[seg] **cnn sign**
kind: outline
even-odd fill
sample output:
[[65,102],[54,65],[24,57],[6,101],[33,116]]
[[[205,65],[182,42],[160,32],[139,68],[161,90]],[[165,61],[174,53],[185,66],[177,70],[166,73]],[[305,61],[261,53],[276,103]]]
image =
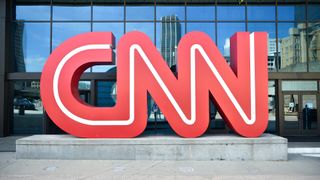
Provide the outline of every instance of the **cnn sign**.
[[45,109],[52,120],[63,130],[77,137],[100,138],[121,138],[136,137],[145,130],[147,123],[147,93],[150,93],[152,97],[163,113],[171,127],[177,134],[183,137],[190,138],[201,136],[207,129],[209,124],[209,97],[213,100],[224,120],[233,131],[244,137],[258,137],[265,131],[268,121],[268,97],[267,56],[267,34],[263,32],[247,33],[249,32],[240,32],[231,37],[231,60],[229,65],[219,51],[208,35],[201,32],[192,32],[187,34],[181,39],[178,47],[177,70],[177,78],[172,72],[148,36],[140,32],[130,32],[122,37],[117,48],[117,101],[115,107],[96,107],[86,104],[79,98],[78,89],[78,84],[81,74],[92,65],[113,64],[114,35],[110,32],[92,32],[76,36],[66,41],[54,50],[48,59],[44,67],[41,78],[41,95]]

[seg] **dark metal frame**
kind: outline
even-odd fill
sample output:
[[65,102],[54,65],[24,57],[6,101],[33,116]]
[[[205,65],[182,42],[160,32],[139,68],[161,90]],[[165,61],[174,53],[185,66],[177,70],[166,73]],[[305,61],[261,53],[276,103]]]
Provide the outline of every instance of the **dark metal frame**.
[[[147,4],[154,7],[154,20],[131,21],[126,19],[126,7],[131,5],[133,1],[124,0],[123,3],[113,5],[124,5],[124,19],[119,21],[99,21],[93,20],[93,6],[102,4],[94,3],[92,0],[87,3],[91,8],[91,16],[90,20],[84,21],[59,21],[53,20],[53,10],[54,0],[50,0],[50,21],[24,21],[29,23],[42,22],[50,23],[50,54],[52,51],[52,26],[54,22],[59,22],[64,23],[73,22],[90,23],[90,30],[93,31],[93,23],[104,23],[119,22],[123,23],[124,29],[124,34],[126,31],[126,22],[150,22],[154,23],[154,42],[156,42],[157,36],[156,31],[157,23],[162,22],[156,19],[156,15],[157,7],[165,4],[185,6],[185,20],[178,21],[185,25],[185,31],[187,34],[187,22],[193,22],[214,23],[215,27],[215,37],[217,43],[218,39],[218,23],[234,23],[238,22],[245,23],[245,30],[248,30],[248,23],[262,22],[266,23],[270,22],[275,23],[276,38],[278,41],[278,23],[292,22],[294,21],[278,21],[278,6],[280,6],[280,0],[276,0],[273,2],[267,2],[262,5],[275,5],[275,15],[276,19],[271,21],[249,21],[247,14],[247,7],[253,5],[259,5],[245,1],[240,5],[245,7],[245,20],[236,21],[219,20],[217,14],[218,6],[222,5],[233,5],[225,1],[213,0],[210,2],[202,3],[186,0],[176,3],[151,1]],[[9,134],[9,128],[13,118],[12,110],[13,88],[13,82],[19,80],[39,80],[42,72],[32,72],[28,73],[14,72],[12,71],[14,62],[11,55],[11,51],[12,43],[10,38],[11,36],[10,24],[13,20],[12,16],[15,4],[9,0],[0,0],[0,136],[4,136]],[[275,80],[276,84],[276,97],[277,101],[276,105],[277,111],[276,115],[277,121],[277,133],[282,135],[281,127],[283,127],[283,123],[280,117],[282,106],[281,80],[320,80],[320,72],[309,72],[309,58],[307,58],[307,72],[269,72],[269,80]],[[187,15],[187,6],[200,5],[206,5],[211,3],[215,8],[215,19],[210,21],[200,21],[188,20]],[[91,104],[94,104],[96,98],[94,93],[96,88],[95,85],[97,80],[108,80],[113,81],[117,78],[114,76],[108,76],[104,73],[95,73],[91,71],[88,73],[84,73],[81,78],[81,80],[87,80],[91,81]],[[297,3],[304,5],[306,9],[305,13],[306,19],[298,22],[302,22],[308,24],[308,0]],[[276,65],[276,69],[278,69],[279,65],[277,60]],[[278,50],[278,43],[276,43],[277,52]],[[135,5],[144,4],[142,3],[136,3]],[[232,3],[235,5],[239,5],[239,3]]]

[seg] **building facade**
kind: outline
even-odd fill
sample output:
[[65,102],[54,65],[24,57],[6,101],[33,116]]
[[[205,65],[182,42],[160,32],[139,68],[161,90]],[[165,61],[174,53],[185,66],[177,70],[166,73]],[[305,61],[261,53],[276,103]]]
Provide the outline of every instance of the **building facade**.
[[[55,126],[47,115],[43,107],[39,93],[39,82],[42,69],[50,53],[65,40],[80,33],[100,31],[110,31],[114,33],[117,42],[127,32],[137,30],[146,33],[152,41],[174,73],[177,55],[176,50],[180,39],[187,33],[193,31],[201,31],[207,33],[216,44],[226,61],[230,61],[230,37],[236,32],[246,31],[250,32],[263,31],[268,33],[269,108],[269,122],[266,132],[287,136],[320,136],[320,2],[316,0],[175,0],[171,1],[155,0],[45,0],[38,1],[27,0],[0,0],[0,136],[29,134],[64,133]],[[93,66],[85,71],[79,83],[79,95],[86,103],[96,106],[114,106],[117,98],[116,77],[117,69],[116,64]],[[161,111],[149,95],[148,102],[148,125],[145,133],[156,134],[173,133]],[[211,102],[210,125],[208,132],[217,132],[232,133],[223,120],[213,103]]]

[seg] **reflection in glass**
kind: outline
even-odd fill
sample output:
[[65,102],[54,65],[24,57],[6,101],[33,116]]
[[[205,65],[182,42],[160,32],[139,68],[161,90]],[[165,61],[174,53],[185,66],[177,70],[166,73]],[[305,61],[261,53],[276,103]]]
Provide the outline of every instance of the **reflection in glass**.
[[14,47],[15,69],[16,72],[41,72],[45,62],[50,53],[50,23],[26,23],[22,21],[15,21],[14,24]]
[[275,81],[268,81],[268,115],[268,126],[266,132],[271,133],[276,133],[276,100],[275,85]]
[[40,81],[16,81],[14,84],[14,88],[13,111],[13,134],[38,134],[43,133],[44,118],[43,115],[43,107],[42,102],[40,98]]
[[283,21],[292,21],[305,20],[305,6],[303,5],[290,5],[280,6],[279,4],[278,9],[278,20]]
[[301,80],[302,81],[294,80],[296,81],[291,80],[289,81],[283,80],[282,83],[282,91],[316,91],[318,90],[317,85],[317,81],[313,81]]
[[309,71],[314,72],[320,72],[320,21],[316,21],[318,22],[312,22],[308,23],[308,53],[309,67]]
[[96,106],[101,107],[112,107],[115,105],[116,101],[116,82],[114,81],[98,81],[97,83],[96,102]]
[[220,20],[245,20],[245,7],[243,6],[237,5],[239,6],[217,6],[217,19]]
[[124,7],[122,6],[113,6],[109,5],[107,6],[93,6],[93,20],[124,20]]
[[267,32],[268,34],[268,71],[276,71],[276,61],[277,55],[276,42],[277,44],[276,37],[276,32],[275,23],[248,23],[248,31],[253,32]]
[[[52,48],[53,50],[67,39],[79,34],[87,32],[90,32],[90,23],[53,23],[52,26]],[[85,71],[86,72],[90,72],[90,68]]]
[[84,6],[66,5],[54,5],[53,8],[53,20],[90,20],[91,18],[91,9],[89,5],[88,6]]
[[149,36],[150,40],[154,42],[154,23],[141,22],[139,23],[126,23],[126,32],[135,31],[139,31],[143,32]]
[[230,37],[236,33],[237,32],[241,32],[245,31],[245,23],[218,23],[218,28],[217,26],[218,34],[217,38],[218,47],[220,51],[226,59],[229,63],[230,61]]
[[[96,32],[103,31],[103,32],[107,31],[112,32],[115,37],[116,47],[114,48],[116,48],[118,43],[120,39],[124,33],[124,23],[93,23],[93,31]],[[92,67],[92,72],[106,72],[111,68],[115,66],[116,65],[97,65]],[[116,56],[113,57],[116,58]],[[115,62],[116,64],[116,59]],[[114,52],[116,52],[115,50]]]
[[280,71],[287,72],[303,72],[307,71],[307,53],[306,30],[306,24],[304,23],[278,23],[278,30],[279,46],[278,50],[279,54],[279,61],[278,59],[279,64],[278,66]]
[[154,6],[126,6],[126,20],[154,20]]
[[50,19],[50,8],[49,4],[48,6],[40,5],[42,6],[22,6],[18,5],[20,6],[16,6],[16,20],[45,20],[49,21]]
[[308,20],[320,20],[320,4],[309,3],[308,6]]
[[185,9],[183,5],[179,6],[157,6],[156,9],[156,20],[158,21],[162,19],[163,17],[168,16],[175,16],[180,20],[185,20]]
[[196,31],[200,31],[205,33],[210,36],[210,37],[214,42],[215,40],[215,30],[214,23],[193,23],[189,22],[191,23],[187,23],[187,31],[189,32]]
[[247,12],[248,20],[275,20],[275,6],[248,6],[247,8]]
[[79,95],[80,99],[82,99],[85,103],[89,104],[91,103],[90,96],[90,92],[91,82],[89,81],[79,81],[78,88]]
[[70,38],[78,34],[80,34],[86,32],[90,32],[90,23],[53,23],[52,28],[53,33],[52,36],[52,46],[54,50],[60,43],[61,43],[69,38]]
[[159,47],[162,56],[168,65],[170,67],[171,67],[176,64],[177,60],[177,50],[178,44],[182,36],[182,29],[185,27],[182,27],[180,22],[178,22],[178,17],[174,16],[165,16],[161,18],[160,28],[158,24],[157,28],[157,47]]
[[211,21],[215,20],[215,10],[214,6],[187,6],[187,20],[207,20]]
[[303,128],[304,130],[317,129],[318,122],[317,119],[317,96],[315,95],[302,95],[302,108],[303,108],[302,112]]
[[299,102],[298,95],[296,94],[285,94],[284,97],[284,128],[287,129],[299,129]]

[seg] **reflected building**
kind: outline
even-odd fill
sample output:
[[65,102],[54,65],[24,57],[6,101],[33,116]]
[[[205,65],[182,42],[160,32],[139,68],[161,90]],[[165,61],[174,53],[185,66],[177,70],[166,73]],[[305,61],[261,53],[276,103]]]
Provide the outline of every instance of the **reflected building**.
[[288,36],[283,38],[279,40],[280,42],[280,54],[281,58],[280,65],[279,64],[280,69],[288,71],[303,71],[304,68],[305,70],[307,59],[307,52],[306,31],[306,27],[305,23],[300,23],[295,27],[289,28],[288,32]]
[[320,63],[319,65],[320,59],[320,23],[318,22],[316,23],[309,23],[308,26],[308,33],[309,47],[308,51],[309,61],[310,64],[309,67],[311,71],[315,71],[320,69]]
[[161,48],[161,52],[162,56],[165,60],[169,67],[170,67],[176,64],[177,60],[177,50],[178,44],[181,38],[181,25],[177,16],[175,15],[171,15],[169,16],[163,16],[161,19]]
[[276,44],[277,42],[275,38],[271,39],[272,38],[268,38],[268,71],[276,71],[276,58],[278,53],[277,52],[277,48],[276,50],[277,45]]
[[15,23],[15,27],[14,44],[15,44],[14,48],[14,52],[16,67],[15,65],[16,69],[14,69],[18,72],[26,72],[26,68],[24,58],[24,53],[23,49],[24,43],[23,37],[24,39],[24,21],[16,21]]

